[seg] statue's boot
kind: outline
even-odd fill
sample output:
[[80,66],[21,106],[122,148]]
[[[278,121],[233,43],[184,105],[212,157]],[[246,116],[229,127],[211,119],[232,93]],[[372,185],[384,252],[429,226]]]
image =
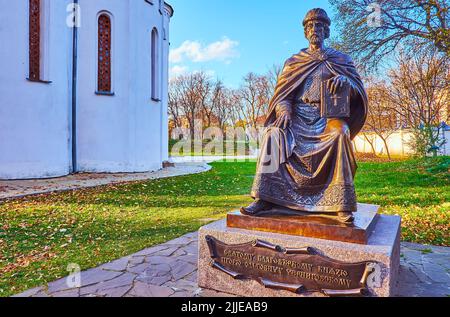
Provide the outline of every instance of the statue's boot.
[[338,212],[337,218],[338,216],[338,221],[345,224],[352,224],[354,221],[354,217],[352,212]]
[[272,209],[274,205],[272,203],[259,199],[253,202],[253,203],[246,207],[241,207],[241,209],[240,210],[242,214],[250,216],[257,216],[258,213]]

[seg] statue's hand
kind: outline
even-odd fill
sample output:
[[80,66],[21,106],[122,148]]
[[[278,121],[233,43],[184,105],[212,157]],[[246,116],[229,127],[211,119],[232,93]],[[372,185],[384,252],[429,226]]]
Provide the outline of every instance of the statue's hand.
[[327,81],[327,87],[331,94],[335,94],[340,91],[343,87],[351,85],[351,83],[349,79],[345,76],[343,75],[339,75],[332,78]]
[[282,129],[286,129],[290,126],[292,118],[291,117],[291,113],[287,111],[283,111],[285,112],[280,113],[274,123],[274,127],[275,126]]

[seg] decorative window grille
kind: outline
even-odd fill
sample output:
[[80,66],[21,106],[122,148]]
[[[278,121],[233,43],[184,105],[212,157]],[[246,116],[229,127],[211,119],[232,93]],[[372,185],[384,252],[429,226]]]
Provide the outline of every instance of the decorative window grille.
[[99,92],[111,92],[111,45],[112,35],[111,18],[106,14],[100,14],[98,21],[98,88],[97,88]]
[[41,0],[29,0],[29,79],[33,81],[40,81],[41,63]]

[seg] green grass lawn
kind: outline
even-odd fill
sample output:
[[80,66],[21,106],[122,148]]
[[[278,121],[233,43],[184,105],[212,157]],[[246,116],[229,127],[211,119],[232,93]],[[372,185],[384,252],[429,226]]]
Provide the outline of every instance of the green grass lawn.
[[[0,207],[0,296],[7,296],[67,275],[66,267],[70,263],[76,263],[86,269],[197,230],[200,226],[224,216],[226,212],[252,201],[248,195],[255,170],[255,162],[216,162],[211,171],[203,174],[156,180],[44,195],[5,202]],[[450,158],[444,158],[387,163],[360,163],[356,181],[359,202],[380,204],[384,213],[401,215],[403,219],[403,240],[440,245],[450,245],[449,229],[450,217],[450,181],[449,172]]]

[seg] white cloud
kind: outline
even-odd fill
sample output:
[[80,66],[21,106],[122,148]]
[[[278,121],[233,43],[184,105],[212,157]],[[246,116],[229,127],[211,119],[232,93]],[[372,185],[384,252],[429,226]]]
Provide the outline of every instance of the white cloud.
[[186,41],[179,47],[170,51],[169,57],[170,63],[180,63],[186,58],[193,62],[222,61],[228,62],[234,58],[239,57],[239,54],[236,48],[239,44],[237,41],[233,41],[225,37],[220,41],[214,42],[205,46],[197,41]]
[[169,78],[170,80],[176,77],[186,73],[188,71],[188,67],[186,66],[174,65],[176,66],[170,67],[169,72]]

